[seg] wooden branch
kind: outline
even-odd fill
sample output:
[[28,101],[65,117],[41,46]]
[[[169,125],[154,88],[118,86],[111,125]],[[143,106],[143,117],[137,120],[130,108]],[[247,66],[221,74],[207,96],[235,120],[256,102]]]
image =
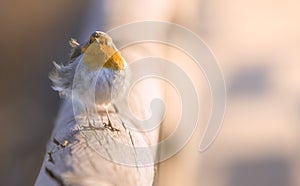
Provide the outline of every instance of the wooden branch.
[[[110,185],[120,185],[125,186],[144,185],[142,186],[152,185],[154,174],[154,166],[141,167],[121,165],[112,161],[122,161],[127,162],[132,160],[134,162],[136,157],[135,146],[137,144],[145,146],[149,145],[149,138],[144,133],[132,133],[123,125],[121,120],[116,113],[110,113],[114,126],[121,131],[114,131],[104,128],[95,129],[81,128],[75,121],[71,101],[64,101],[60,110],[56,124],[48,144],[45,158],[35,185],[39,186],[56,185],[73,185],[80,186],[99,185],[103,186]],[[119,148],[118,144],[126,144],[131,150]]]

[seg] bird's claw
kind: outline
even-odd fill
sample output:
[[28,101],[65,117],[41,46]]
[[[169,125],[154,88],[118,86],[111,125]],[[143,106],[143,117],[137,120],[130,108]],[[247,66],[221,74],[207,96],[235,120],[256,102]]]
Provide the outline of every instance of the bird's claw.
[[104,128],[106,128],[114,132],[116,131],[117,132],[121,131],[120,130],[116,128],[115,128],[110,124],[112,123],[104,123]]

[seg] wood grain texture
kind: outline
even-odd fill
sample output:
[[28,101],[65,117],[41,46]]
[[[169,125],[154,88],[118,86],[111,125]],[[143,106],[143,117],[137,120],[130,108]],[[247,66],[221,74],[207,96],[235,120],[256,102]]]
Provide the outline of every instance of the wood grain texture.
[[[146,185],[152,185],[154,174],[154,166],[142,167],[123,165],[112,161],[123,162],[136,162],[135,144],[146,146],[150,144],[146,134],[140,133],[132,133],[127,129],[115,112],[110,114],[113,124],[119,131],[112,131],[105,128],[94,129],[82,128],[75,121],[72,109],[72,103],[69,101],[64,101],[58,116],[54,130],[48,144],[44,161],[35,185],[73,185],[80,186],[99,185],[103,186],[108,185]],[[105,122],[105,117],[102,118]]]

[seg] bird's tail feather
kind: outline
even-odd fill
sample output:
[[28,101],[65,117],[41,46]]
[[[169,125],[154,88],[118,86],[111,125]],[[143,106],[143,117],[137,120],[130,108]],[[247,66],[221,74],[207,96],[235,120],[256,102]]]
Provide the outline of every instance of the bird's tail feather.
[[66,77],[66,68],[65,70],[63,65],[61,65],[57,64],[54,60],[53,63],[54,67],[53,69],[49,74],[49,78],[52,82],[52,86],[53,90],[58,91],[60,94],[60,96],[64,96],[67,94],[68,90],[69,89],[71,85],[71,81],[67,78]]

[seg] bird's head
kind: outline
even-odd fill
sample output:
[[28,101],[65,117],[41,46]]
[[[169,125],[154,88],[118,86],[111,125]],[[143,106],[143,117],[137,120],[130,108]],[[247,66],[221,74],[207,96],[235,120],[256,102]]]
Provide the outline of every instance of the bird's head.
[[102,46],[104,50],[106,46],[107,47],[110,48],[115,48],[113,44],[113,42],[110,36],[107,34],[103,32],[99,31],[96,31],[92,33],[90,37],[88,42],[82,47],[82,53],[83,53],[88,49],[90,45],[94,43],[99,46]]
[[106,68],[110,68],[114,70],[123,70],[124,68],[124,60],[120,54],[115,47],[111,37],[107,34],[103,32],[99,31],[94,31],[91,35],[88,42],[82,47],[81,51],[84,55],[83,59],[85,64],[92,70],[97,70],[102,67]]

